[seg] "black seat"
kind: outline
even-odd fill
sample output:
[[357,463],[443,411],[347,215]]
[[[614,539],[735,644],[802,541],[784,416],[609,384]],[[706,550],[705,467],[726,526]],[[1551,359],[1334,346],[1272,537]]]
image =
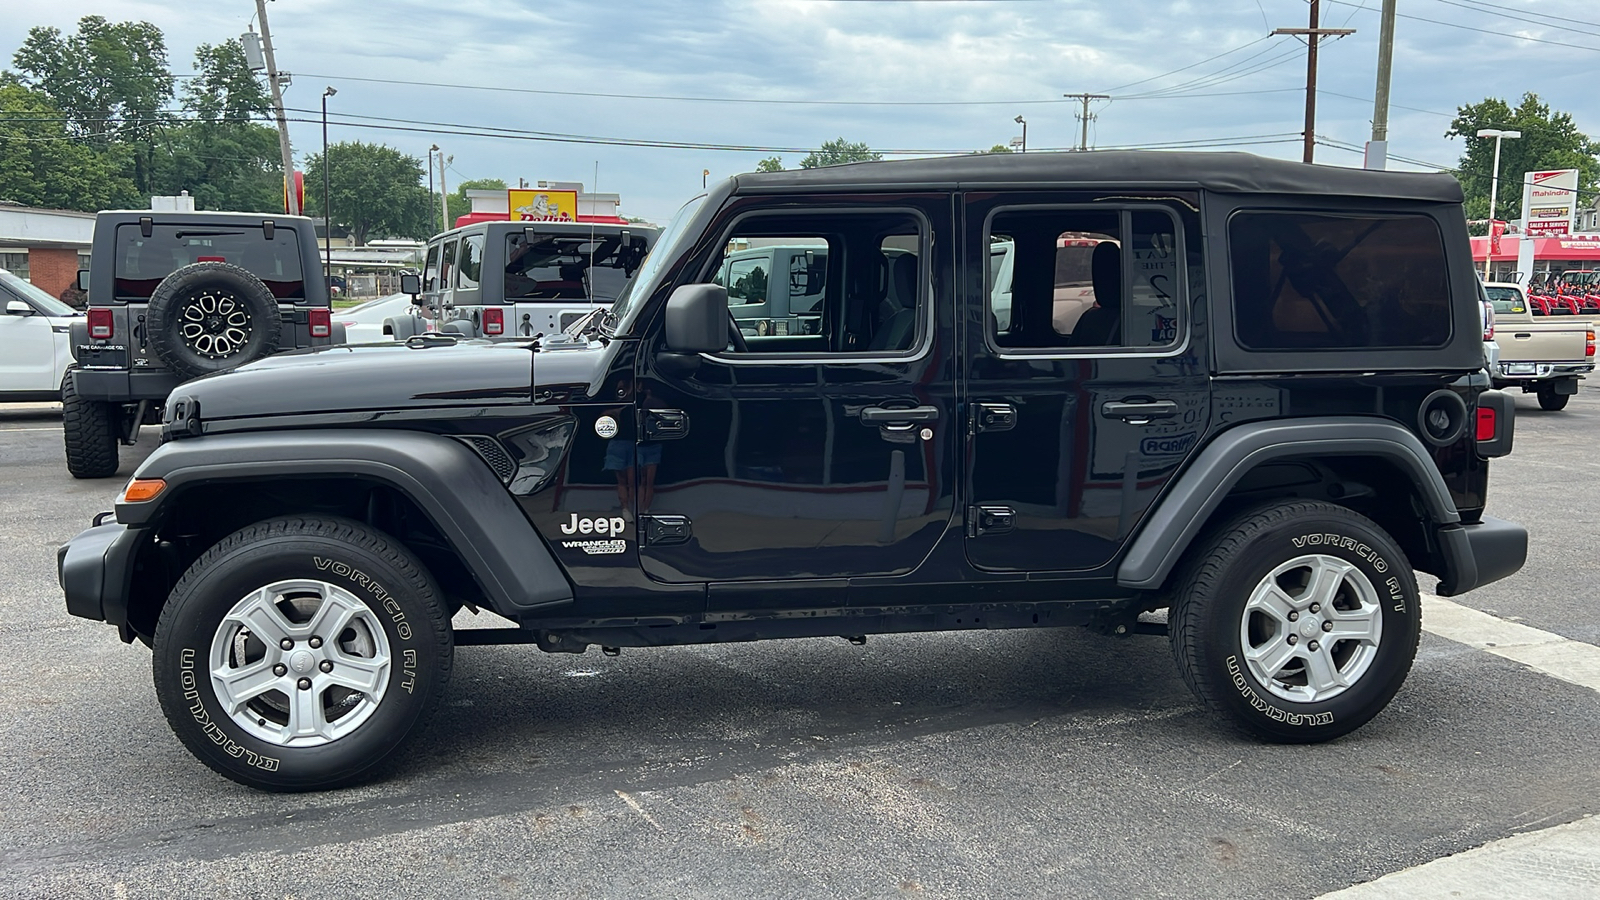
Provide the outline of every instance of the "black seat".
[[868,346],[868,350],[887,350],[896,351],[908,349],[914,336],[918,262],[917,255],[906,253],[896,255],[888,259],[890,287],[887,300],[893,309],[892,313],[881,321]]
[[1091,262],[1091,276],[1097,305],[1083,312],[1070,337],[1070,346],[1109,346],[1120,342],[1122,283],[1120,246],[1110,241],[1101,241],[1094,249]]

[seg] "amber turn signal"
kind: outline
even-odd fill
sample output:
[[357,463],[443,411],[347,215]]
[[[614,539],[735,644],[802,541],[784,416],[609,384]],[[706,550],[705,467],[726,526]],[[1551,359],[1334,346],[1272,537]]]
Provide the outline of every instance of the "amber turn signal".
[[122,502],[143,502],[152,499],[161,493],[167,485],[163,479],[141,479],[135,478],[129,482],[122,495]]

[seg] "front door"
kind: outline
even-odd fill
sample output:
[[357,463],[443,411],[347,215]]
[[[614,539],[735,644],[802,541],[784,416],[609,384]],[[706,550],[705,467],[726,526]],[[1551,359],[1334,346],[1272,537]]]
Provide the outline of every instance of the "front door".
[[723,270],[723,260],[755,246],[812,248],[812,259],[826,259],[802,287],[820,294],[820,324],[814,333],[740,334],[724,353],[701,355],[692,373],[658,365],[659,332],[642,347],[637,410],[641,431],[632,483],[648,576],[664,582],[791,581],[909,573],[927,556],[953,516],[957,422],[950,275],[954,268],[950,197],[941,195],[786,203],[783,211],[730,214],[709,257],[698,264],[695,281],[710,282]]
[[1203,287],[1196,207],[1191,198],[983,193],[970,193],[964,203],[964,284],[978,299],[964,316],[964,355],[968,361],[966,543],[968,560],[978,568],[997,571],[1077,571],[1103,575],[1159,493],[1193,450],[1209,418],[1209,390],[1204,348],[1194,317]]

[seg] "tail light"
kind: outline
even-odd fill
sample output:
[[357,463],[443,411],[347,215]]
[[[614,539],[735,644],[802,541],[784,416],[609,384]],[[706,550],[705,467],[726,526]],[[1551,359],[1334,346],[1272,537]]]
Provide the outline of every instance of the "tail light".
[[1595,331],[1591,330],[1586,333],[1586,357],[1591,358],[1595,357],[1596,347],[1596,335]]
[[1489,341],[1494,339],[1495,331],[1495,316],[1492,304],[1488,303],[1483,303],[1484,315],[1484,322],[1483,341]]
[[331,312],[327,309],[310,309],[308,313],[308,321],[311,338],[330,338],[332,333],[331,322]]
[[1497,430],[1497,413],[1495,408],[1480,406],[1476,412],[1476,428],[1475,439],[1480,442],[1493,440]]
[[114,319],[112,310],[107,308],[90,308],[87,316],[90,339],[111,339],[114,334]]
[[482,328],[485,335],[502,335],[504,331],[504,310],[497,307],[486,307],[482,313]]

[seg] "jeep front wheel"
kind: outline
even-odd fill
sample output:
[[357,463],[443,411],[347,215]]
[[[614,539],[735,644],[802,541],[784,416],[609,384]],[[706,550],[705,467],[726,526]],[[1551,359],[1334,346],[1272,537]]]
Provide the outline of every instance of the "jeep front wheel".
[[344,519],[283,518],[250,525],[213,546],[183,575],[160,616],[154,642],[153,671],[158,698],[174,732],[195,756],[222,775],[249,786],[276,791],[327,789],[367,778],[419,731],[439,703],[452,667],[452,639],[447,613],[431,577],[401,544],[359,523]]
[[1414,659],[1421,632],[1419,593],[1408,559],[1388,534],[1370,520],[1346,508],[1319,502],[1291,502],[1258,507],[1229,521],[1192,551],[1169,622],[1170,641],[1181,675],[1207,707],[1251,735],[1274,742],[1307,743],[1332,739],[1353,731],[1382,711],[1400,688]]

